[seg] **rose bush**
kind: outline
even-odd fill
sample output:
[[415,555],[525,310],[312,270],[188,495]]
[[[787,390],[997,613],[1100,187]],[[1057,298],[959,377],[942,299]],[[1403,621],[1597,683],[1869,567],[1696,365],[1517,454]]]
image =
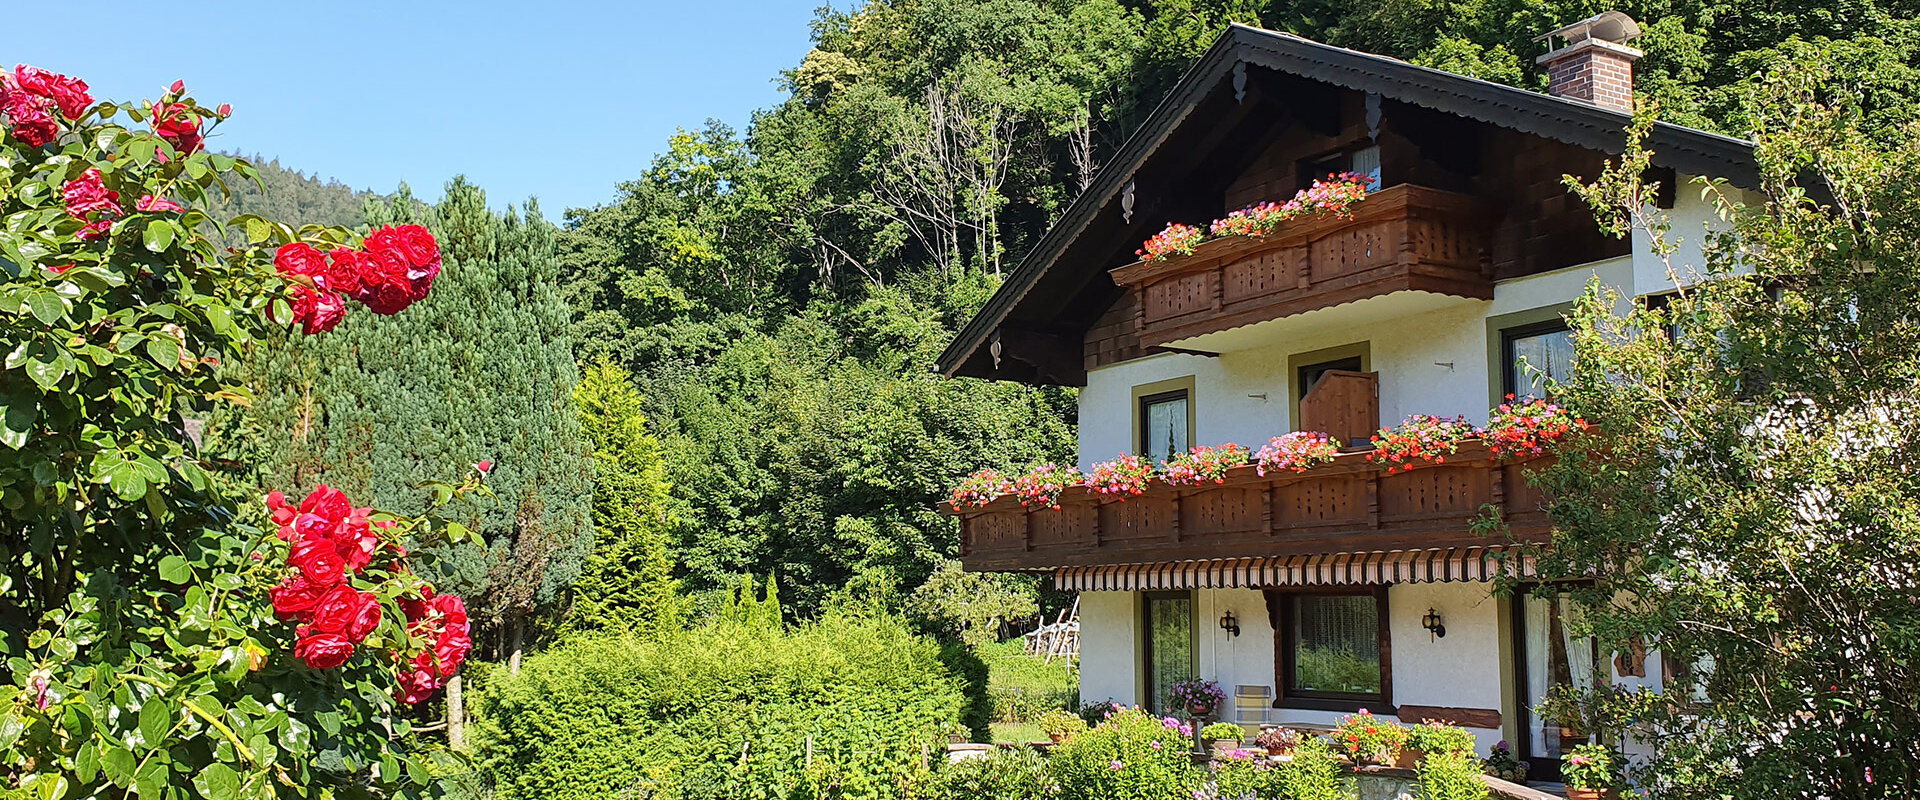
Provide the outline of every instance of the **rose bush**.
[[[470,538],[463,526],[429,514],[408,519],[354,507],[335,491],[318,489],[296,508],[277,495],[269,508],[225,494],[185,431],[217,403],[246,402],[250,394],[217,368],[248,348],[271,347],[290,323],[316,334],[338,323],[350,297],[381,313],[395,309],[402,284],[411,303],[429,290],[438,257],[424,231],[393,230],[364,241],[341,229],[290,226],[250,215],[223,222],[208,215],[210,195],[258,174],[242,160],[204,150],[204,139],[232,110],[200,106],[178,82],[150,103],[95,102],[83,80],[24,66],[0,74],[0,436],[0,516],[9,534],[0,544],[0,650],[6,656],[12,691],[0,690],[0,784],[40,798],[111,796],[245,798],[420,793],[433,773],[402,700],[418,700],[460,665],[470,641],[458,598],[439,597],[418,577],[403,547]],[[364,295],[333,290],[335,275],[276,268],[274,254],[352,252],[353,278],[375,277],[376,292]],[[424,483],[439,509],[459,494],[486,492],[477,473],[459,485]],[[244,244],[228,246],[229,225],[242,231]]]

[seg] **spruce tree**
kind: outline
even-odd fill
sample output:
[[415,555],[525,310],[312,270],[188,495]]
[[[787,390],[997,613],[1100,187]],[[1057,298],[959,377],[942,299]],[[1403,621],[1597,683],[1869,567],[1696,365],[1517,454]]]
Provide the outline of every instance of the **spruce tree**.
[[480,645],[515,662],[527,622],[571,586],[593,544],[589,452],[570,398],[578,378],[569,336],[568,309],[555,291],[554,229],[531,204],[526,214],[489,212],[482,190],[457,177],[438,206],[415,203],[405,188],[389,203],[369,202],[364,212],[371,227],[417,221],[430,227],[441,243],[444,267],[429,298],[394,316],[356,315],[326,337],[291,336],[285,348],[264,348],[250,368],[257,401],[245,419],[214,421],[211,442],[251,441],[250,449],[228,448],[229,457],[256,465],[259,488],[300,489],[327,482],[385,508],[411,513],[425,505],[415,485],[424,479],[457,479],[484,459],[494,462],[487,480],[496,498],[474,502],[464,512],[487,546],[464,545],[433,554],[437,581],[470,599]]
[[592,447],[595,484],[593,509],[596,543],[581,572],[564,625],[568,631],[631,631],[647,639],[679,626],[679,611],[670,545],[672,533],[684,517],[675,507],[658,441],[647,431],[642,399],[628,372],[604,356],[587,367],[574,395],[584,434]]

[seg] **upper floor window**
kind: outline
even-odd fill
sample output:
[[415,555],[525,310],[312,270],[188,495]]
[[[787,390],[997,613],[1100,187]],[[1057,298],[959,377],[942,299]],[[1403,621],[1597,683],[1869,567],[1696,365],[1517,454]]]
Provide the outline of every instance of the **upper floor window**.
[[1142,396],[1139,401],[1140,445],[1139,454],[1161,462],[1190,449],[1191,413],[1189,389],[1179,389]]
[[1563,319],[1509,329],[1502,332],[1504,392],[1520,398],[1544,397],[1547,380],[1565,380],[1571,377],[1574,349],[1571,333]]
[[1328,175],[1350,172],[1365,176],[1369,179],[1368,191],[1379,190],[1382,185],[1381,148],[1377,145],[1369,145],[1355,149],[1347,150],[1325,156],[1309,163],[1302,177],[1302,188],[1311,185],[1312,181],[1326,179]]

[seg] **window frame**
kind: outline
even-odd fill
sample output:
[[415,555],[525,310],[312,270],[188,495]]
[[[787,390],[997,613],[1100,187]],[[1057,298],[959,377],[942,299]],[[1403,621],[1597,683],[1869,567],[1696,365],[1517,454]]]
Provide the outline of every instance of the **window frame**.
[[[1365,707],[1389,715],[1397,712],[1392,700],[1391,621],[1386,584],[1369,587],[1292,588],[1266,591],[1270,621],[1277,634],[1276,645],[1275,708],[1353,712]],[[1374,598],[1376,610],[1381,692],[1376,694],[1294,689],[1296,637],[1294,611],[1299,598],[1312,596],[1345,596]]]
[[1570,326],[1564,319],[1556,317],[1555,319],[1525,324],[1501,329],[1500,334],[1499,352],[1502,363],[1502,398],[1508,395],[1518,396],[1517,375],[1514,350],[1514,343],[1520,339],[1560,332],[1570,332]]
[[1200,644],[1200,633],[1198,621],[1198,606],[1196,594],[1193,590],[1157,590],[1141,592],[1138,607],[1141,646],[1139,650],[1141,658],[1139,676],[1143,701],[1138,705],[1155,713],[1161,713],[1165,710],[1155,711],[1162,699],[1154,697],[1154,655],[1152,621],[1152,602],[1156,600],[1184,600],[1188,602],[1189,630],[1188,665],[1187,671],[1190,676],[1198,676],[1198,652]]
[[1148,422],[1146,412],[1149,401],[1160,402],[1171,399],[1177,394],[1184,393],[1187,404],[1186,426],[1187,440],[1190,449],[1197,440],[1197,396],[1193,375],[1134,386],[1132,390],[1130,453],[1145,456],[1146,427]]

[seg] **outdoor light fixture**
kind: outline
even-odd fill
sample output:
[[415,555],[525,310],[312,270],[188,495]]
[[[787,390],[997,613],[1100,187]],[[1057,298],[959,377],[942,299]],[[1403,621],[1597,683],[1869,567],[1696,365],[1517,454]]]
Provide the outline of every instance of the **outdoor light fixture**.
[[1436,610],[1430,607],[1429,611],[1422,617],[1421,622],[1423,629],[1428,630],[1433,639],[1444,638],[1447,632],[1441,617]]
[[1219,621],[1219,625],[1221,629],[1236,637],[1240,635],[1241,629],[1237,619],[1231,610],[1227,610]]

